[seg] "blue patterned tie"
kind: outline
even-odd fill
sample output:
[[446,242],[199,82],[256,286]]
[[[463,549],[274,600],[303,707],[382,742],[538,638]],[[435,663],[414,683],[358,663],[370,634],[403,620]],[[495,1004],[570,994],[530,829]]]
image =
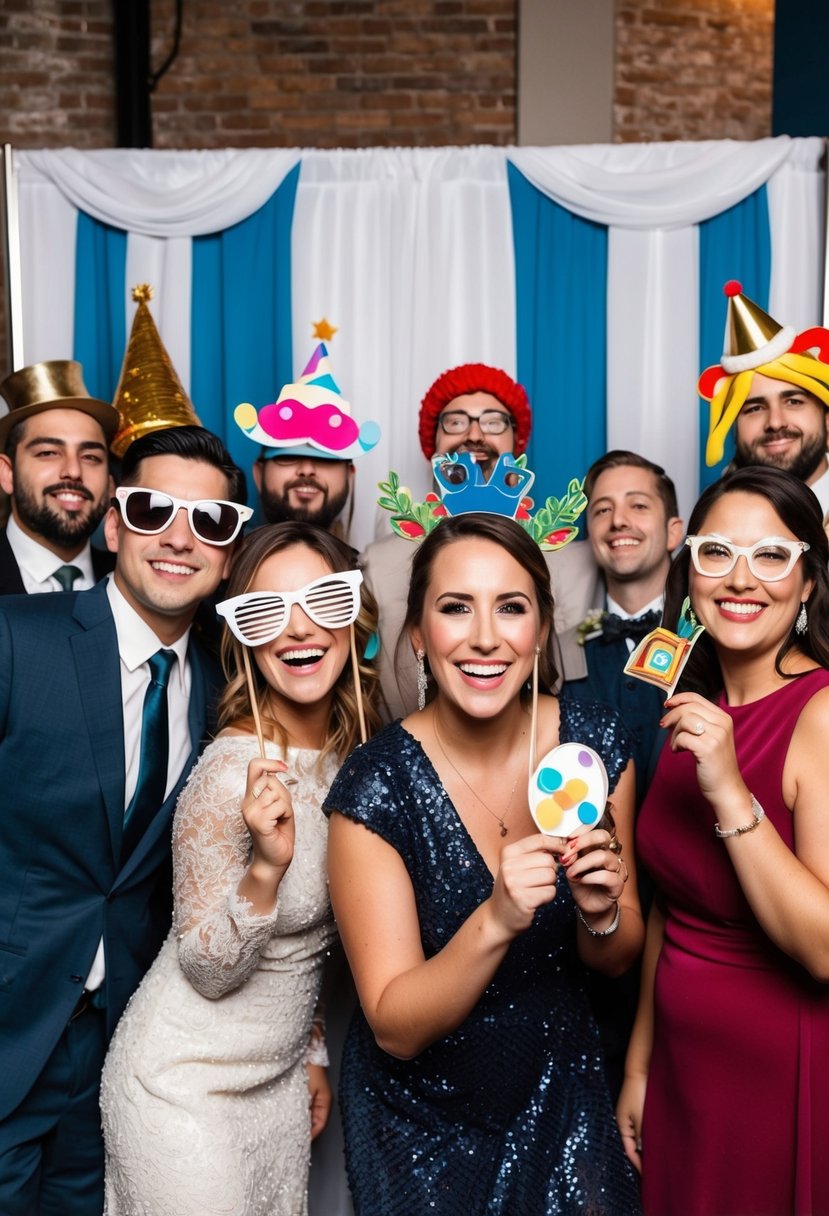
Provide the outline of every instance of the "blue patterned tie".
[[167,781],[169,745],[167,686],[171,670],[176,658],[174,650],[161,649],[149,659],[151,678],[143,703],[139,771],[135,791],[124,816],[124,832],[122,844],[122,861],[128,857],[164,801]]
[[62,591],[72,591],[75,581],[83,576],[83,571],[75,565],[66,564],[61,566],[53,572],[52,576],[60,585]]

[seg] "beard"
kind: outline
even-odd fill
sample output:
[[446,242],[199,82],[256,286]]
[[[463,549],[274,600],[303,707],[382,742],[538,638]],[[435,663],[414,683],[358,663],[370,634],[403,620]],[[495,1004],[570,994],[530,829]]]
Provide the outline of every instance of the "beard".
[[[739,468],[755,465],[762,465],[779,468],[806,482],[815,473],[826,456],[827,444],[827,436],[825,426],[822,433],[809,441],[804,440],[799,451],[790,454],[775,454],[767,452],[761,440],[750,446],[742,444],[738,440],[735,447],[734,464]],[[782,437],[797,437],[796,433],[785,431],[780,433]]]
[[[96,505],[93,497],[84,485],[77,483],[63,482],[44,488],[40,502],[26,485],[21,485],[18,479],[15,483],[13,498],[18,517],[28,530],[48,543],[66,547],[77,545],[81,548],[96,529],[108,506],[106,495]],[[50,504],[46,497],[62,490],[70,490],[83,496],[91,505],[90,511],[67,512]]]
[[452,455],[464,452],[471,454],[482,471],[485,480],[489,479],[501,453],[501,452],[484,440],[478,440],[469,444],[464,440],[447,449],[446,455]]
[[[350,489],[348,482],[339,493],[330,493],[328,488],[312,478],[302,478],[287,484],[281,494],[270,493],[263,488],[260,494],[265,518],[269,524],[294,521],[312,524],[328,530],[340,514],[347,503]],[[290,504],[288,496],[291,490],[302,485],[312,486],[322,493],[324,501],[317,507],[303,506],[295,507]]]

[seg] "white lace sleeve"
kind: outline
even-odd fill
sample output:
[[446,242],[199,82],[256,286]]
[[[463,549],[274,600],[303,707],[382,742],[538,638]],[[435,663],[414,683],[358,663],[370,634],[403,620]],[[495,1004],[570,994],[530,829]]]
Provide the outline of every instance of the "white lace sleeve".
[[257,966],[261,951],[275,932],[277,907],[267,916],[253,915],[250,903],[237,895],[237,888],[249,862],[250,838],[240,811],[249,758],[257,752],[238,747],[238,739],[217,740],[207,748],[179,799],[173,829],[175,919],[180,967],[191,984],[205,997],[216,998],[242,985]]

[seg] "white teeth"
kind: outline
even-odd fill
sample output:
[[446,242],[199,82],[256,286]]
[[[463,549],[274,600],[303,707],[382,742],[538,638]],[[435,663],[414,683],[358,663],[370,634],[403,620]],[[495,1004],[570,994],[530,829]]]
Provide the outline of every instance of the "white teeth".
[[178,575],[189,575],[194,573],[194,569],[188,566],[159,560],[151,563],[154,569],[165,572]]
[[611,548],[634,546],[638,546],[640,542],[638,540],[631,538],[619,538],[611,542]]
[[319,659],[323,657],[326,652],[320,648],[304,648],[291,650],[280,654],[279,657],[282,661],[295,661],[313,659]]
[[746,616],[755,615],[762,611],[763,606],[755,603],[720,601],[720,608],[737,615],[744,615]]
[[477,677],[500,676],[507,670],[507,664],[481,664],[465,663],[459,665],[461,671],[468,675]]

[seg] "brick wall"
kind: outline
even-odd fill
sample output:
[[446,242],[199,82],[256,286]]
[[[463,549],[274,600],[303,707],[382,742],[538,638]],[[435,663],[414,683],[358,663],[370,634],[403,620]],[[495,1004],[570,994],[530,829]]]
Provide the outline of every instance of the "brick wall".
[[755,139],[771,135],[771,98],[773,51],[774,0],[616,0],[616,40],[614,97],[614,137],[617,142],[716,139]]

